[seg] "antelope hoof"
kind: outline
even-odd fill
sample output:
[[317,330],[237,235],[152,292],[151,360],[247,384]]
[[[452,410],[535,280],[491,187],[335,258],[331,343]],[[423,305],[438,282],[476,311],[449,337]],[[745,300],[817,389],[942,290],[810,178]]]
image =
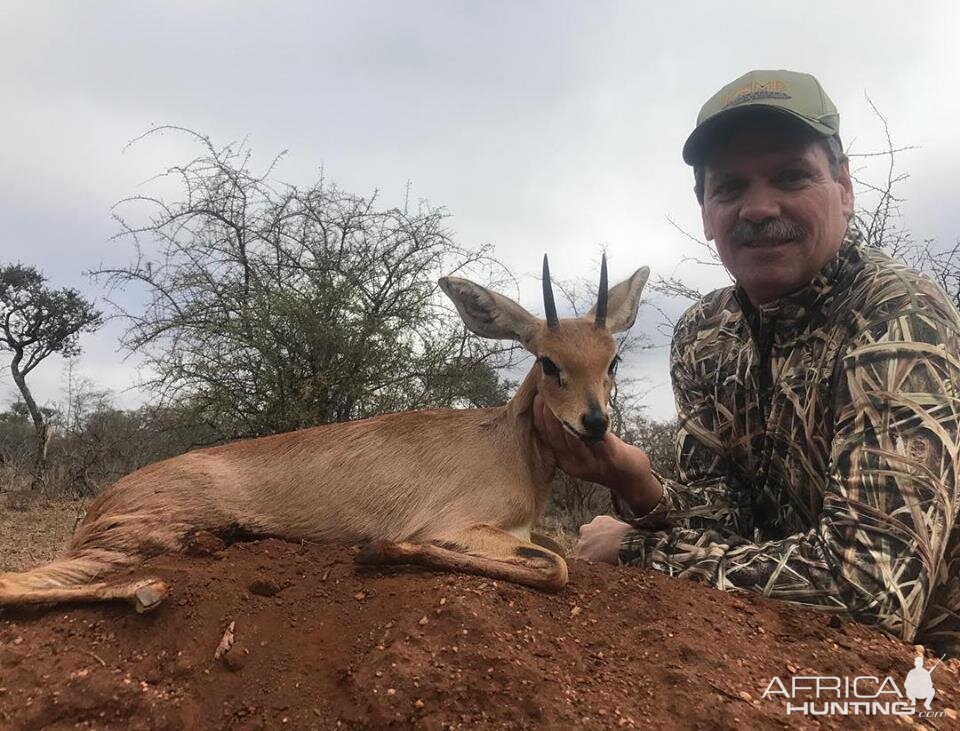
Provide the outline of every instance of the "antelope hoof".
[[161,603],[167,592],[167,588],[164,582],[159,580],[149,580],[135,589],[132,595],[131,600],[137,613],[142,614],[147,613],[152,611]]
[[520,562],[526,565],[536,568],[550,568],[556,565],[557,561],[556,557],[536,547],[528,546],[519,546],[514,550],[515,555],[520,558]]

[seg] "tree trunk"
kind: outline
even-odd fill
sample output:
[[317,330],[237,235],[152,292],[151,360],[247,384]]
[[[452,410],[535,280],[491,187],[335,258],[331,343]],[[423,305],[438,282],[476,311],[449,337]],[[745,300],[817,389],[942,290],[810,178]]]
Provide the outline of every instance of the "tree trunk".
[[43,484],[46,471],[46,462],[47,446],[49,442],[49,435],[42,413],[36,403],[26,383],[24,374],[20,371],[19,366],[23,356],[22,352],[15,352],[11,365],[11,372],[14,380],[23,398],[34,424],[36,440],[36,453],[31,488],[37,491]]

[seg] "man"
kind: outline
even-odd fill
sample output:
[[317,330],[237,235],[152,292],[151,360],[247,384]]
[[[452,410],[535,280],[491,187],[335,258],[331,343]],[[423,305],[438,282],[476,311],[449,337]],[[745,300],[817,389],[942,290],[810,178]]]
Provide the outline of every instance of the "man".
[[646,567],[728,589],[738,589],[850,616],[908,641],[919,641],[960,656],[960,474],[960,315],[934,283],[863,243],[851,224],[855,198],[839,135],[839,114],[814,77],[786,71],[752,71],[722,89],[704,105],[682,154],[693,168],[704,231],[737,284],[709,294],[686,312],[676,326],[671,351],[671,370],[678,411],[678,482],[657,476],[644,452],[609,435],[597,446],[573,440],[538,401],[535,408],[536,426],[566,472],[609,486],[630,509],[623,522],[603,515],[582,528],[576,553],[586,559]]

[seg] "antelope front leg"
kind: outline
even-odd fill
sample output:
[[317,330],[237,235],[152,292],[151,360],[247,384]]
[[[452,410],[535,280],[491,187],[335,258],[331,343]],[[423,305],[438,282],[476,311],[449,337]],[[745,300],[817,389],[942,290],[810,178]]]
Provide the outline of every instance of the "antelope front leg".
[[382,540],[369,543],[356,558],[358,562],[368,564],[414,564],[444,571],[477,574],[549,591],[559,591],[567,582],[568,576],[566,563],[559,555],[545,548],[523,540],[493,526],[480,524],[463,531],[440,538],[429,543],[398,543]]

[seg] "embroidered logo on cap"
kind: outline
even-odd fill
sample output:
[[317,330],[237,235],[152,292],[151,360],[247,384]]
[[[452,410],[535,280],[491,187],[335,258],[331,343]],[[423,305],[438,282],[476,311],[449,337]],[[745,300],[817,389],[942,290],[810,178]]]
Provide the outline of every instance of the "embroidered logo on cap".
[[765,82],[754,81],[737,89],[723,98],[723,107],[725,108],[762,99],[788,99],[792,98],[786,91],[786,84],[778,79]]

